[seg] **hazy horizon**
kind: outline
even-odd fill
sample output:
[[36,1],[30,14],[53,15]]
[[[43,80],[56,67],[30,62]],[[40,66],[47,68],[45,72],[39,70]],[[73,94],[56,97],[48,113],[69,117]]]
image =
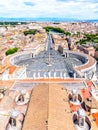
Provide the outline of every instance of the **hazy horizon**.
[[70,18],[51,18],[53,17],[49,18],[45,17],[47,18],[9,18],[5,17],[7,18],[1,17],[0,20],[0,22],[96,22],[97,24],[98,20],[98,19],[92,19],[94,20],[86,19],[87,20],[84,19],[82,20]]

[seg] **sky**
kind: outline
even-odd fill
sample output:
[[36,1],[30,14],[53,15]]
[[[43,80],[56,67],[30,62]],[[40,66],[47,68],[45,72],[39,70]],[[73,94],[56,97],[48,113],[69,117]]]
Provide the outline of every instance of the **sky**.
[[65,18],[82,19],[98,19],[98,0],[0,0],[0,17],[15,18],[47,18],[45,17],[54,18]]

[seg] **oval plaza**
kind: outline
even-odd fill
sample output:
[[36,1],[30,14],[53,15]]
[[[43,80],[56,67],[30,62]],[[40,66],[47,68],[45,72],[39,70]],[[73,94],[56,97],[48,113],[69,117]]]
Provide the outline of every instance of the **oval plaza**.
[[18,54],[11,57],[9,61],[11,64],[17,67],[22,67],[23,65],[25,71],[24,76],[22,74],[22,77],[27,78],[34,78],[32,79],[41,78],[76,78],[80,78],[93,79],[91,78],[95,75],[96,67],[96,62],[94,58],[88,55],[78,52],[71,51],[67,49],[61,51],[61,47],[59,46],[57,50],[53,49],[56,48],[53,46],[55,46],[52,41],[52,36],[50,35],[48,35],[46,45],[42,46],[41,45],[28,51],[26,51],[19,53]]

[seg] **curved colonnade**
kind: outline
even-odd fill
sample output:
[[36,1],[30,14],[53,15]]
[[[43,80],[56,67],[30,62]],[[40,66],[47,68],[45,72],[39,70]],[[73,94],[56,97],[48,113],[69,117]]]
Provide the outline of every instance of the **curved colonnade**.
[[[73,68],[78,75],[83,78],[89,79],[95,74],[96,68],[96,62],[94,58],[88,55],[80,53],[81,52],[77,53],[79,52],[66,51],[68,52],[65,52],[64,57],[65,55],[65,62],[67,57],[68,59],[69,57],[75,59],[79,60],[80,62],[81,60],[82,65],[76,66],[77,65],[73,65]],[[36,54],[33,53],[35,52],[21,52],[23,53],[19,53],[18,55],[16,54],[10,58],[10,62],[11,64],[16,66],[19,67],[18,63],[22,62],[26,62],[24,61],[32,59],[34,58]],[[40,70],[38,74],[34,74],[36,75],[32,78],[37,78],[35,77],[39,78],[37,77],[41,78],[40,74]],[[58,78],[63,77],[66,77],[66,73],[65,75],[64,73],[62,77],[62,73],[61,71],[58,77],[57,75]],[[51,75],[49,72],[48,77],[47,76],[47,75],[43,78],[48,78],[52,76]],[[54,77],[56,77],[56,71],[55,73],[53,72],[54,73]]]

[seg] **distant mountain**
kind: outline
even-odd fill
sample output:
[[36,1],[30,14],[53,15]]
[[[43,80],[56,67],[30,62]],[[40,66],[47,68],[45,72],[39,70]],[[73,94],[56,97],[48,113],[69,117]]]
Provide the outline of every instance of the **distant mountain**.
[[49,17],[43,18],[9,18],[1,17],[0,20],[0,22],[14,22],[12,21],[19,22],[98,22],[98,19],[92,20],[81,20],[70,18],[47,18]]

